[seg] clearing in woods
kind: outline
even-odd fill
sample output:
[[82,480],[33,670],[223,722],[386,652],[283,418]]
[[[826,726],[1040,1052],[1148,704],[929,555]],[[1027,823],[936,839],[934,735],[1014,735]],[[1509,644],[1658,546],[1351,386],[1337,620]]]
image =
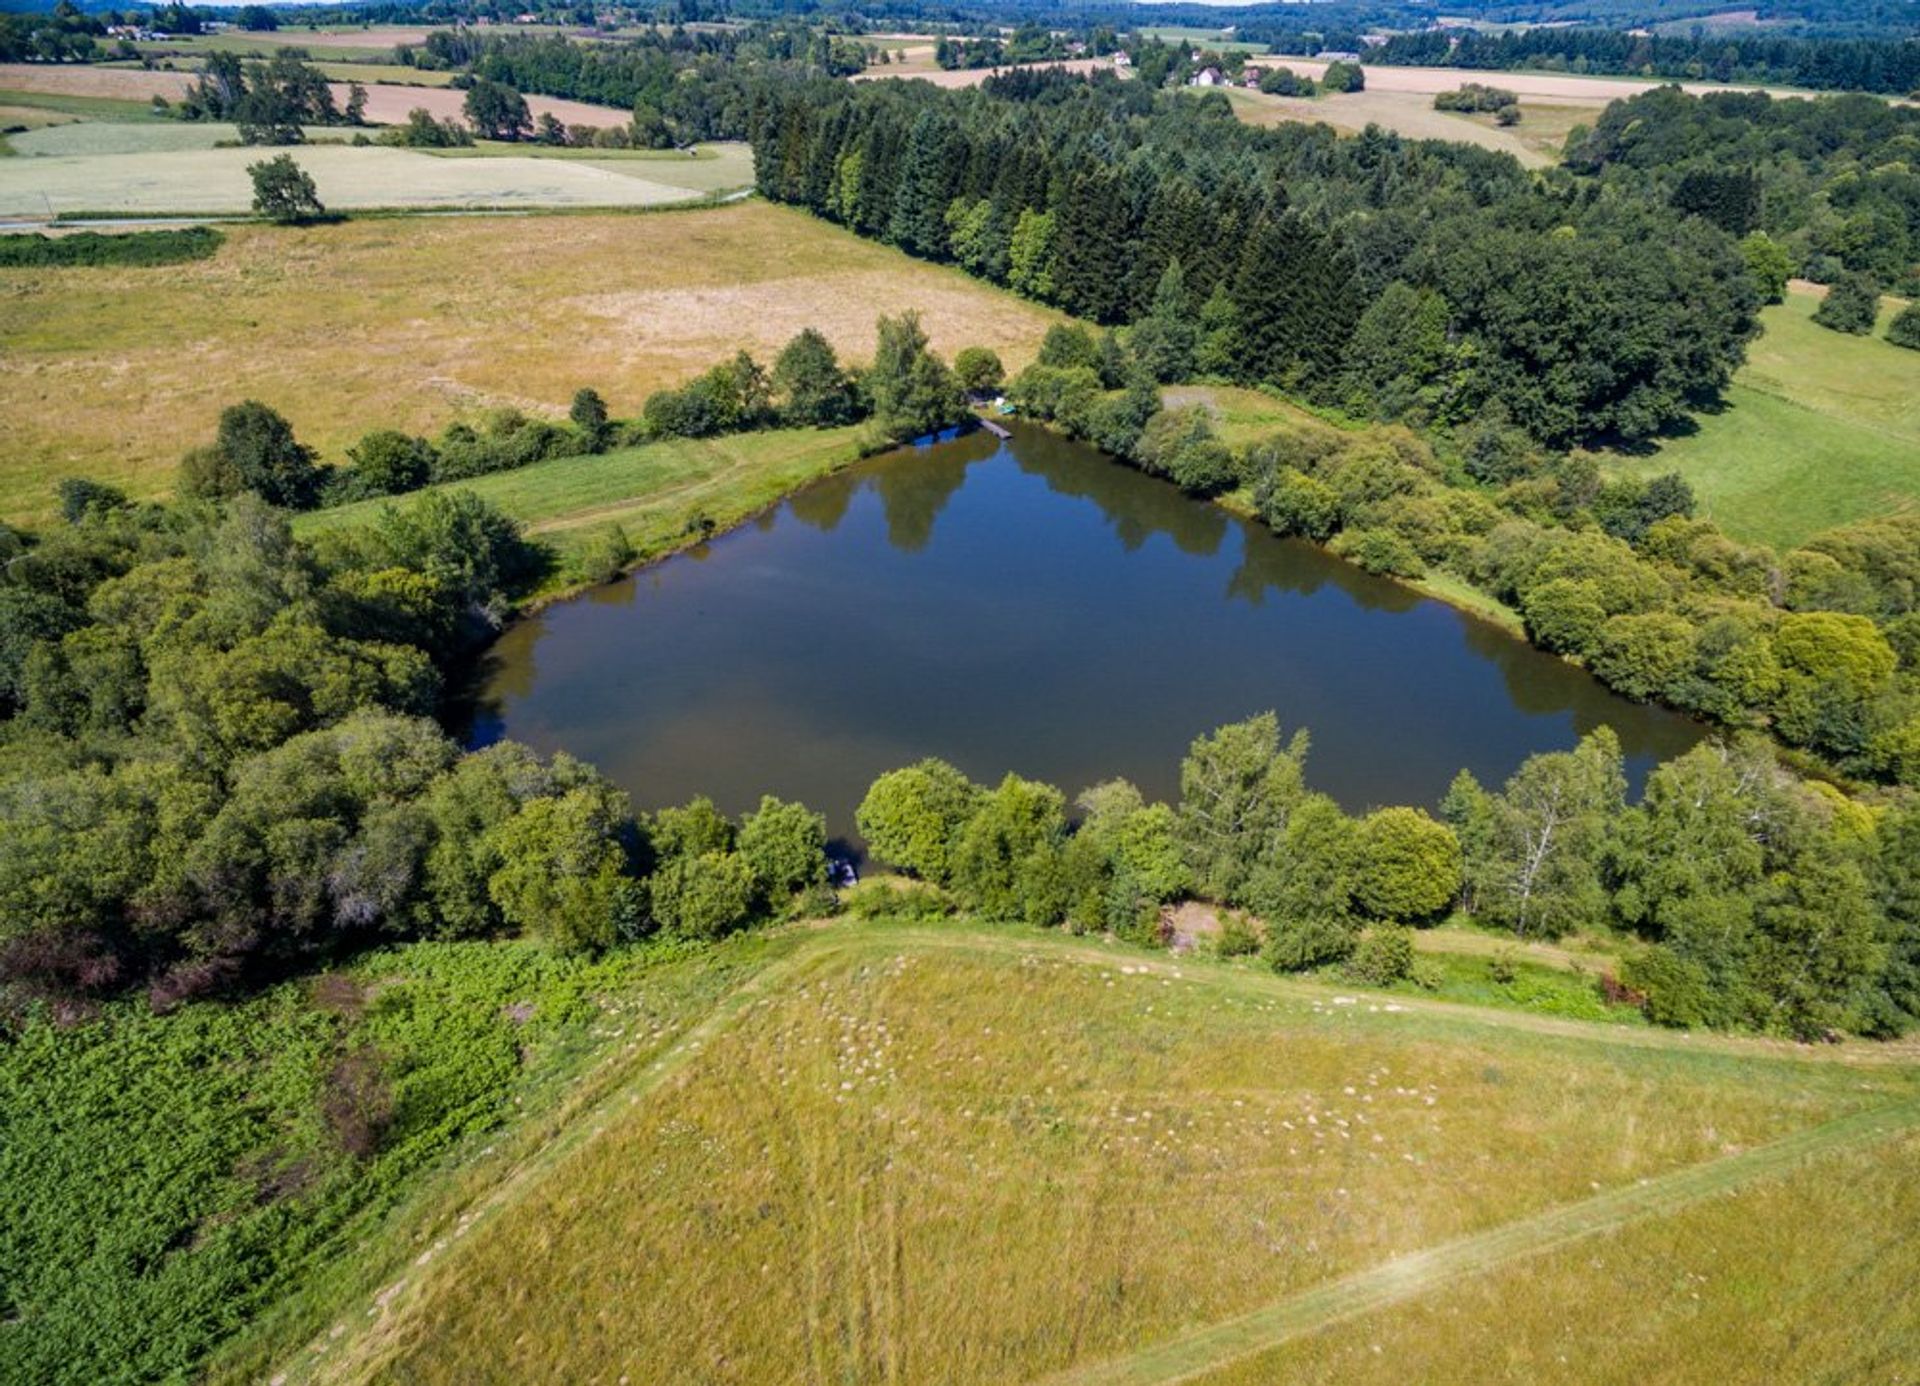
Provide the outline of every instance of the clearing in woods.
[[58,477],[86,475],[149,497],[167,492],[181,452],[211,437],[220,409],[250,397],[274,406],[330,461],[374,427],[433,433],[463,411],[508,404],[559,416],[582,385],[600,389],[616,416],[634,415],[649,392],[682,383],[745,347],[766,364],[803,327],[821,329],[846,360],[870,357],[877,315],[916,307],[943,355],[975,343],[994,347],[1013,371],[1030,361],[1055,313],[947,268],[928,265],[795,210],[749,201],[724,207],[658,214],[374,219],[298,230],[236,225],[211,259],[157,269],[5,270],[0,321],[0,515],[17,522],[46,516]]
[[[1564,1293],[1671,1314],[1667,1279],[1590,1286],[1578,1272],[1589,1251],[1637,1238],[1652,1257],[1684,1252],[1689,1219],[1768,1192],[1866,1146],[1898,1145],[1898,1170],[1914,1171],[1912,1055],[1625,1031],[1348,991],[1050,935],[952,925],[826,927],[492,1187],[363,1249],[345,1302],[310,1307],[307,1345],[255,1340],[294,1380],[461,1381],[480,1374],[750,1381],[793,1378],[1003,1380],[1190,1380],[1388,1306],[1475,1293],[1476,1276],[1508,1277],[1495,1332],[1512,1354],[1558,1349],[1589,1369],[1612,1345],[1563,1326]],[[1774,1241],[1792,1236],[1805,1265],[1845,1264],[1851,1241],[1884,1235],[1888,1205],[1828,1196],[1814,1218],[1775,1198]],[[1797,1284],[1793,1257],[1733,1264],[1747,1289],[1717,1304],[1723,1337],[1752,1326]],[[1920,1319],[1896,1264],[1850,1287],[1851,1313],[1911,1349]],[[1438,1337],[1427,1379],[1459,1379],[1476,1340]],[[1549,1270],[1550,1300],[1524,1274],[1536,1262]],[[1879,1180],[1911,1207],[1913,1181]]]
[[1678,470],[1696,492],[1700,512],[1737,538],[1788,547],[1834,526],[1913,509],[1920,492],[1920,353],[1884,341],[1885,329],[1901,303],[1884,299],[1881,320],[1873,337],[1856,337],[1822,328],[1811,320],[1822,294],[1809,286],[1795,286],[1784,303],[1762,311],[1763,333],[1753,341],[1719,412],[1698,415],[1696,431],[1665,441],[1647,456],[1604,458],[1608,467],[1644,476]]

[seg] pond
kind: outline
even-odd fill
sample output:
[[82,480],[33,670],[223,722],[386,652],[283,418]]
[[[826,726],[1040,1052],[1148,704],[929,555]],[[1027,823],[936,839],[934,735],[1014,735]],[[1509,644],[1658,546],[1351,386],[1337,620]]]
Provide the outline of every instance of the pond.
[[1461,767],[1496,785],[1533,752],[1565,748],[1602,723],[1620,735],[1636,785],[1653,762],[1684,752],[1704,731],[1682,715],[1618,698],[1585,673],[1482,621],[1200,501],[1078,443],[1022,426],[1006,442],[980,432],[875,458],[809,487],[738,531],[518,623],[501,636],[482,671],[470,737],[476,746],[506,737],[592,761],[649,810],[705,793],[736,814],[771,792],[826,812],[833,833],[851,833],[854,808],[879,772],[934,755],[989,783],[1011,770],[1075,792],[1101,780],[1124,775],[1153,797],[1175,797],[1180,756],[1195,735],[1266,709],[1312,735],[1308,780],[1355,811],[1390,802],[1435,805]]

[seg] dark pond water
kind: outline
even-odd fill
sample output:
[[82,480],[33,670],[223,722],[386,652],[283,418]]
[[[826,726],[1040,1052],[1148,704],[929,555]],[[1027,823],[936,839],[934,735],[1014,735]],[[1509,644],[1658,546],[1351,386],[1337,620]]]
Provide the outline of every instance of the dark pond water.
[[984,433],[879,457],[800,492],[752,526],[515,625],[492,649],[472,727],[476,745],[505,737],[589,759],[651,809],[707,792],[729,813],[752,807],[764,791],[808,802],[845,833],[866,787],[879,772],[934,754],[988,783],[1010,770],[1077,790],[1122,775],[1153,796],[1174,797],[1180,756],[1194,735],[1265,709],[1312,734],[1308,779],[1355,811],[1383,803],[1434,804],[1462,766],[1497,784],[1532,752],[1564,748],[1603,722],[1619,733],[1637,783],[1650,764],[1688,749],[1702,729],[1677,714],[1620,700],[1582,672],[1448,606],[1361,572],[1310,545],[1281,539],[1081,446],[1035,429],[1004,443]]

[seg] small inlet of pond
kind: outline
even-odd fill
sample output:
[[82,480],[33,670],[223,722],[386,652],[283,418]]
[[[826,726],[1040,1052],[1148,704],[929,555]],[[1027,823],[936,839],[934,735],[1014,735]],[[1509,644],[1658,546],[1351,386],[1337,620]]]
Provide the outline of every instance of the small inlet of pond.
[[825,811],[832,833],[852,833],[854,808],[878,773],[930,755],[945,758],[984,783],[1013,771],[1076,792],[1105,778],[1129,777],[1151,797],[1175,797],[1179,759],[1194,736],[1259,711],[1276,710],[1285,734],[1310,729],[1309,781],[1355,811],[1392,802],[1434,806],[1461,767],[1496,785],[1533,752],[1565,748],[1602,723],[1619,734],[1636,787],[1654,762],[1685,752],[1706,730],[1678,713],[1618,698],[1587,674],[1491,625],[1179,492],[1088,447],[1025,425],[1003,440],[985,431],[877,457],[800,491],[752,525],[514,624],[487,654],[471,718],[472,745],[508,738],[589,760],[651,810],[705,793],[736,814],[769,792]]

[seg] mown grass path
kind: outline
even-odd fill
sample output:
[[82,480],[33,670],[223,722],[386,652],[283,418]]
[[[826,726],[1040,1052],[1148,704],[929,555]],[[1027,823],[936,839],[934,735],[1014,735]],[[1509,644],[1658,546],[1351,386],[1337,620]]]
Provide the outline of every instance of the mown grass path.
[[1682,1169],[1525,1219],[1395,1259],[1283,1299],[1265,1307],[1131,1355],[1081,1366],[1044,1379],[1048,1386],[1139,1386],[1186,1381],[1342,1321],[1429,1293],[1454,1280],[1617,1229],[1644,1218],[1674,1213],[1696,1202],[1790,1170],[1810,1159],[1898,1135],[1920,1123],[1920,1102],[1909,1102],[1847,1116],[1735,1155]]

